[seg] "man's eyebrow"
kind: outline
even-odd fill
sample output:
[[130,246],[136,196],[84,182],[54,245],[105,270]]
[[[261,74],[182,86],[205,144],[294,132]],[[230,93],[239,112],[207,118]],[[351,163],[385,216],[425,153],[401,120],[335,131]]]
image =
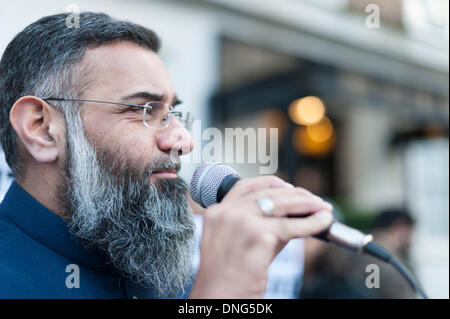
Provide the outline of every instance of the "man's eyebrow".
[[[126,101],[131,99],[142,98],[147,99],[153,101],[165,101],[167,97],[168,96],[164,94],[154,93],[146,91],[140,91],[126,96],[122,98],[122,101]],[[171,101],[168,103],[174,106],[175,106],[182,103],[182,101],[175,95]]]

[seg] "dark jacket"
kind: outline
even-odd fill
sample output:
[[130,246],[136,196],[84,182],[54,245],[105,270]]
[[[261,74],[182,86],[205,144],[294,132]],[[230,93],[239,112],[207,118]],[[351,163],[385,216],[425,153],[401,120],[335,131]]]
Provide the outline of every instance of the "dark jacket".
[[13,182],[0,206],[0,298],[130,298],[134,297],[145,298],[151,298],[155,295],[150,290],[133,284],[116,273],[113,267],[109,265],[96,254],[86,249],[69,233],[67,222],[42,205],[15,182]]

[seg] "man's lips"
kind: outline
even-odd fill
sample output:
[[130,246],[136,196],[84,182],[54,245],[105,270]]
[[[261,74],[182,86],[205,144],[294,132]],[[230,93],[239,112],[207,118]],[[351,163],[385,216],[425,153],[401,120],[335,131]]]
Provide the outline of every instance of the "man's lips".
[[160,178],[176,178],[178,177],[176,169],[169,169],[165,170],[161,170],[155,171],[150,175]]

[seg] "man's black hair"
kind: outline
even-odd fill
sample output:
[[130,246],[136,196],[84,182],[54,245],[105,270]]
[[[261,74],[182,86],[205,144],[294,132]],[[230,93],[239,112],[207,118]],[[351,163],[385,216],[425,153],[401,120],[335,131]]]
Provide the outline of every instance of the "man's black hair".
[[383,210],[377,215],[373,221],[372,225],[372,229],[386,229],[393,225],[394,223],[399,222],[411,226],[415,226],[415,221],[408,211],[404,209],[398,208],[390,208]]

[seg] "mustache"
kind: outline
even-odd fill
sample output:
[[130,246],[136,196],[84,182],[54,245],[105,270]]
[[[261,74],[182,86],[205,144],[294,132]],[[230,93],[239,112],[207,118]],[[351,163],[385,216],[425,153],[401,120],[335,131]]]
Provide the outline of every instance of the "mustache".
[[155,161],[155,162],[151,164],[147,171],[151,174],[151,173],[169,170],[174,170],[178,173],[180,171],[181,167],[181,162],[179,161],[175,162],[170,159],[160,159]]
[[149,163],[145,163],[142,157],[138,160],[131,161],[124,153],[119,150],[115,151],[108,149],[101,149],[94,146],[98,163],[105,172],[119,179],[130,177],[135,180],[147,179],[152,173],[160,171],[170,170],[174,170],[178,173],[181,168],[181,158],[176,158],[174,159],[168,156],[164,156],[158,157]]

